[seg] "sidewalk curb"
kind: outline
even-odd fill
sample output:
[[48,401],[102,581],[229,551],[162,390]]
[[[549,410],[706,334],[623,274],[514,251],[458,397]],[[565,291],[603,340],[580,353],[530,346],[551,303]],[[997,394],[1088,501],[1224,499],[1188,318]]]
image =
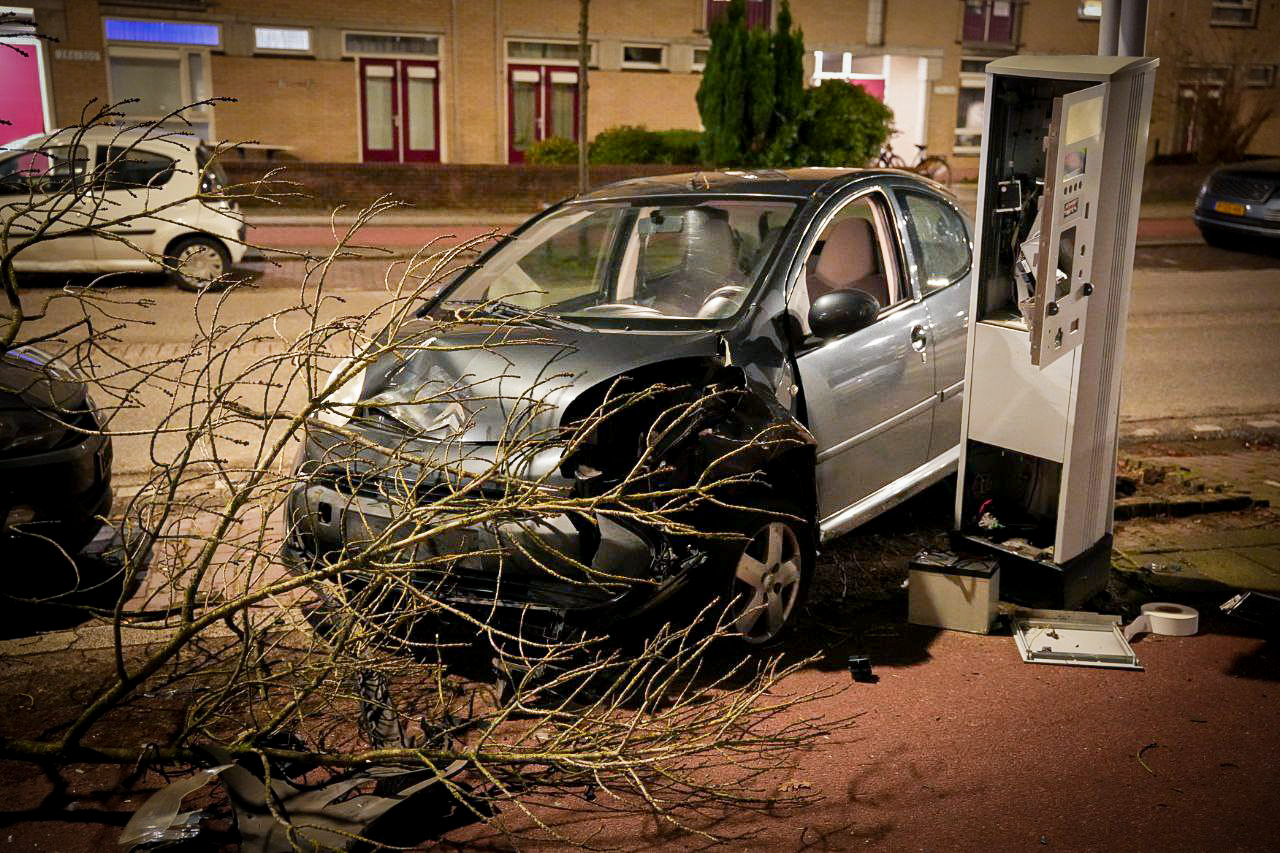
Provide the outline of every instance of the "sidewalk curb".
[[1218,512],[1230,512],[1256,508],[1263,509],[1271,506],[1267,499],[1255,499],[1251,495],[1242,493],[1216,493],[1208,495],[1199,494],[1162,497],[1129,497],[1116,499],[1114,507],[1114,520],[1119,521],[1156,517],[1183,517]]
[[1280,413],[1268,412],[1260,413],[1207,415],[1188,417],[1174,417],[1158,420],[1137,420],[1120,423],[1118,442],[1121,447],[1129,447],[1158,442],[1185,441],[1201,441],[1218,439],[1259,440],[1266,438],[1280,439]]

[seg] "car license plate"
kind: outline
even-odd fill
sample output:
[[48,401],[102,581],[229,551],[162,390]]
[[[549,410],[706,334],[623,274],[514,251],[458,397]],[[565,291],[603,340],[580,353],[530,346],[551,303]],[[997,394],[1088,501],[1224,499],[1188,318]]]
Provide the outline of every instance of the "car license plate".
[[1239,216],[1245,215],[1245,207],[1243,204],[1223,201],[1217,201],[1214,206],[1214,211]]

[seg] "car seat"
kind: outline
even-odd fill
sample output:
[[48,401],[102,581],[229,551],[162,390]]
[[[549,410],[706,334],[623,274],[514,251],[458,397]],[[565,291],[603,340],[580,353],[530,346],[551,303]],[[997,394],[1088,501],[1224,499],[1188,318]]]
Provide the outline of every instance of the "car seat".
[[887,280],[881,268],[879,252],[872,223],[862,218],[850,218],[837,223],[830,231],[814,268],[806,277],[810,300],[815,300],[821,296],[838,290],[859,289],[875,297],[882,307],[891,303]]

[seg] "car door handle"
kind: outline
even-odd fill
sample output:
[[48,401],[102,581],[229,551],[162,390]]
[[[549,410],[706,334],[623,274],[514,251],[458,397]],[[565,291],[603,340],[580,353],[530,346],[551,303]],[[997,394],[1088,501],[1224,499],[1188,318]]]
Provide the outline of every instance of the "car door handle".
[[923,325],[916,325],[911,332],[911,347],[921,355],[922,363],[927,363],[927,333]]

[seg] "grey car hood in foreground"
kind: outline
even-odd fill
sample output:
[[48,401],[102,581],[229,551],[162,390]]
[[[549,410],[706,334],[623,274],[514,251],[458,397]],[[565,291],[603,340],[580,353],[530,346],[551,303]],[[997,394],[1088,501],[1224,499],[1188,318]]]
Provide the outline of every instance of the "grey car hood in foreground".
[[[427,320],[407,326],[397,340],[396,350],[369,366],[361,397],[365,404],[403,423],[415,420],[420,427],[442,417],[447,421],[437,436],[476,445],[547,435],[560,426],[567,408],[582,393],[638,367],[690,357],[715,357],[720,336],[712,330],[653,331],[546,327],[497,322],[451,327],[447,333],[436,333],[437,325]],[[697,377],[681,376],[678,370],[663,379],[676,386]],[[419,408],[410,419],[407,407]]]

